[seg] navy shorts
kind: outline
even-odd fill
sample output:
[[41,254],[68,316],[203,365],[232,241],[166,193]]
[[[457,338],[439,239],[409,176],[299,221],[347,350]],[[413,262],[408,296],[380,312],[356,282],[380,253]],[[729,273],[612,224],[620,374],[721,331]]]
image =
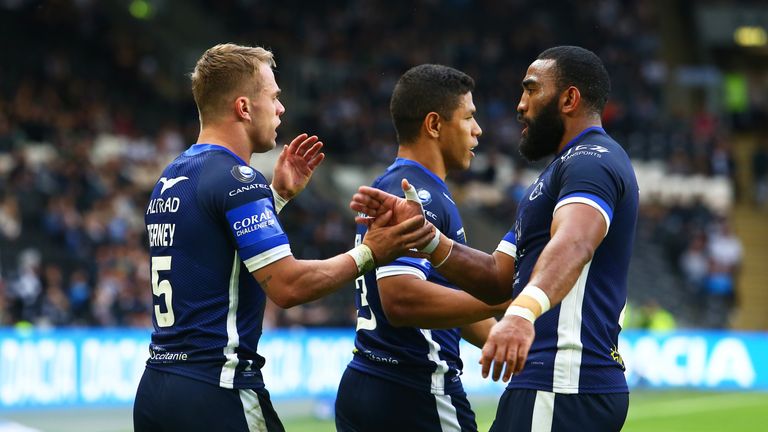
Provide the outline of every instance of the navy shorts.
[[247,431],[284,432],[284,428],[271,403],[268,392],[264,389],[226,389],[207,383],[178,375],[161,372],[147,368],[142,376],[137,392],[133,414],[134,432],[174,432]]
[[341,380],[336,402],[336,427],[338,432],[442,432],[477,431],[475,416],[464,392],[448,395],[436,395],[351,369],[347,368]]
[[541,432],[561,432],[572,431],[577,432],[594,431],[607,432],[620,431],[627,416],[629,401],[628,393],[593,394],[558,394],[550,392],[525,389],[506,389],[499,402],[495,420],[489,432],[518,432],[522,431]]

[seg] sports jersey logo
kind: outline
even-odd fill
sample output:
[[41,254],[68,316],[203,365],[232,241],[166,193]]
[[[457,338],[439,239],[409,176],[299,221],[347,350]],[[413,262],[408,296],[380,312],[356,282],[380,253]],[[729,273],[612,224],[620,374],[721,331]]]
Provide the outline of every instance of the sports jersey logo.
[[579,154],[583,154],[593,156],[600,158],[602,157],[601,154],[610,152],[608,149],[599,145],[583,144],[569,148],[565,154],[561,156],[561,160],[565,161],[571,157]]
[[542,195],[543,191],[543,181],[538,183],[537,183],[533,190],[529,196],[529,200],[532,201]]
[[255,177],[255,170],[249,166],[243,165],[236,165],[231,168],[231,173],[236,180],[243,183],[248,183],[252,182]]
[[431,203],[432,199],[431,194],[428,190],[424,189],[420,189],[416,191],[419,198],[421,201],[422,205],[426,205],[430,203]]
[[159,183],[162,183],[160,194],[162,195],[165,191],[171,188],[180,182],[189,178],[185,176],[181,176],[179,177],[171,178],[163,177],[159,179]]

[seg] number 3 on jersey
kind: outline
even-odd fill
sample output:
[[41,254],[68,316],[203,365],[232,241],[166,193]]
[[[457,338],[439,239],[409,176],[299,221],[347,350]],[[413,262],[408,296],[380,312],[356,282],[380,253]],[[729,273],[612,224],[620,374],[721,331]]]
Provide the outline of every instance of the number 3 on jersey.
[[[376,318],[372,311],[368,305],[367,294],[367,289],[364,275],[362,275],[355,280],[355,288],[360,291],[360,307],[357,313],[357,320],[356,331],[363,330],[373,330],[377,327]],[[357,234],[355,238],[355,246],[362,244],[362,234]],[[362,317],[360,314],[362,308],[368,308],[369,318]]]
[[166,312],[161,312],[160,305],[155,305],[154,309],[156,321],[159,327],[169,327],[174,324],[175,318],[172,306],[172,288],[171,283],[167,280],[159,281],[159,271],[171,271],[171,266],[172,256],[158,256],[153,258],[151,263],[152,269],[151,279],[153,295],[160,297],[163,296],[165,304]]

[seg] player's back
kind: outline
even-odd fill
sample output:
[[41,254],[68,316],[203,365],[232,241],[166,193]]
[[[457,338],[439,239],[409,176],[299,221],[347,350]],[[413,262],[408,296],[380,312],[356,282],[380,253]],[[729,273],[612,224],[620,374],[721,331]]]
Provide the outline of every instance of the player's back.
[[256,353],[261,332],[265,295],[243,262],[248,248],[243,248],[242,239],[249,236],[269,234],[267,242],[276,243],[285,237],[272,211],[272,197],[267,180],[233,153],[219,146],[198,144],[183,153],[164,170],[151,195],[145,217],[149,238],[154,309],[154,328],[147,367],[186,376],[228,388],[254,388],[263,386],[260,369],[265,360]]

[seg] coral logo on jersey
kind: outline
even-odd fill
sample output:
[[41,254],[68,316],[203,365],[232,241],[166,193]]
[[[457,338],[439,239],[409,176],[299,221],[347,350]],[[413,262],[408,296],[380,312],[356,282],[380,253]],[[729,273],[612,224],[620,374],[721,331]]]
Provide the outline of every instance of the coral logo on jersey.
[[541,196],[543,192],[543,187],[544,185],[543,180],[542,182],[538,182],[529,196],[529,200],[532,201]]
[[565,154],[561,156],[561,160],[565,161],[570,158],[577,155],[587,155],[596,157],[601,158],[603,153],[611,152],[606,148],[599,145],[584,144],[571,147]]
[[231,173],[236,180],[243,183],[248,183],[252,182],[255,177],[255,170],[249,166],[243,165],[236,165],[231,168]]
[[239,247],[241,248],[255,244],[267,239],[278,236],[283,234],[283,230],[278,221],[275,214],[272,202],[269,198],[264,198],[259,200],[248,203],[227,212],[226,217],[230,225],[231,231]]
[[424,189],[420,189],[416,191],[419,198],[421,201],[422,205],[426,205],[430,203],[431,203],[432,199],[431,194],[428,190]]

